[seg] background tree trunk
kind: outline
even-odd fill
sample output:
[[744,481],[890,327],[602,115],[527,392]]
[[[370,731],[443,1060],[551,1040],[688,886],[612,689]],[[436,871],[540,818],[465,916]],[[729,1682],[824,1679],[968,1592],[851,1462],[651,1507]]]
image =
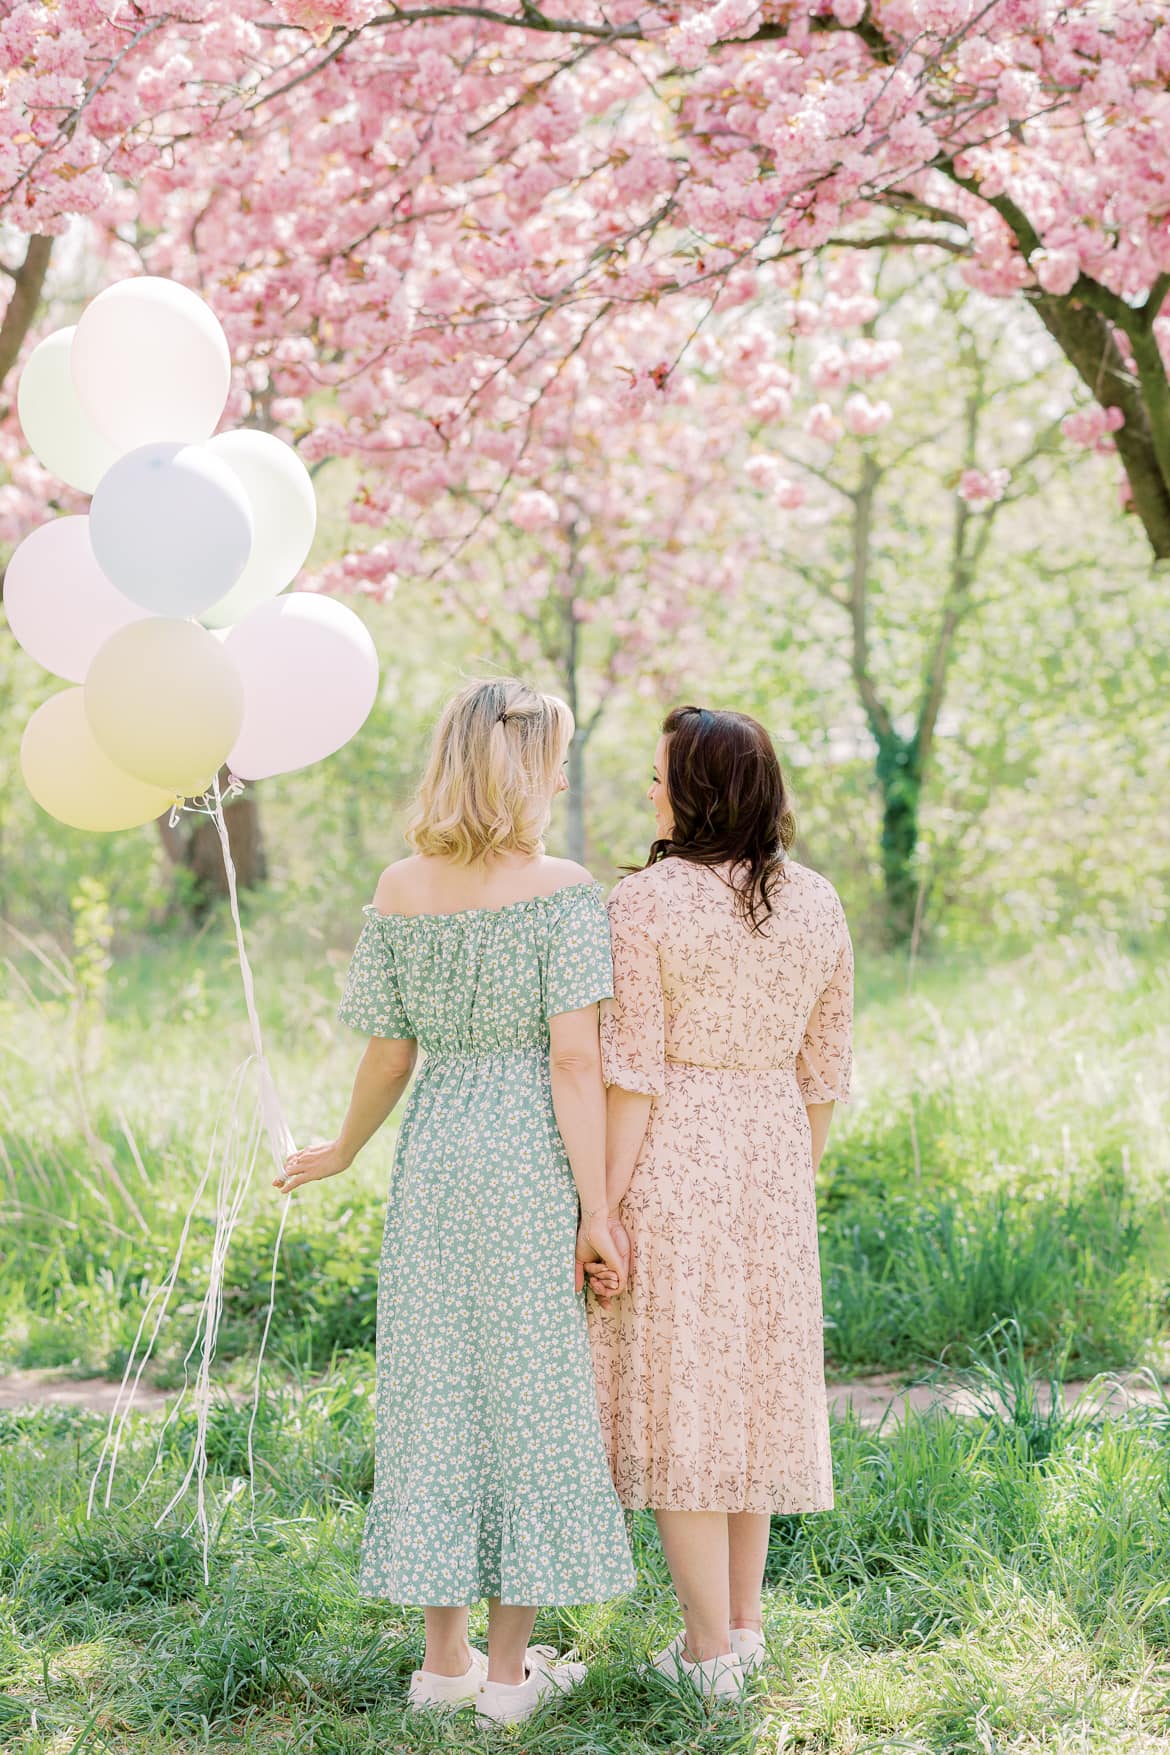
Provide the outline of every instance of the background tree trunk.
[[568,755],[568,773],[570,789],[567,800],[567,853],[569,858],[584,865],[586,849],[586,823],[585,800],[586,774],[585,739],[582,728],[578,728],[570,744]]
[[4,382],[18,356],[39,308],[54,241],[52,237],[35,234],[29,237],[23,262],[15,270],[0,263],[0,268],[13,283],[13,291],[0,326],[0,386]]
[[915,740],[903,738],[894,733],[880,741],[874,769],[881,799],[882,823],[880,845],[887,932],[894,947],[908,945],[913,934],[918,901],[919,877],[916,867],[922,776]]
[[[202,923],[216,900],[228,897],[228,887],[218,832],[212,819],[200,813],[185,812],[173,829],[167,816],[158,818],[161,841],[175,870],[187,876],[175,885],[175,904],[194,924]],[[239,890],[259,888],[267,879],[268,871],[257,800],[247,792],[224,805],[224,817]],[[220,770],[221,789],[227,784],[227,768]]]
[[586,818],[586,780],[585,747],[591,727],[582,724],[579,682],[579,655],[580,627],[574,612],[574,601],[578,585],[580,564],[580,538],[575,522],[568,532],[569,555],[561,590],[561,607],[563,620],[565,697],[573,715],[576,728],[568,751],[567,854],[570,859],[584,865],[587,849]]

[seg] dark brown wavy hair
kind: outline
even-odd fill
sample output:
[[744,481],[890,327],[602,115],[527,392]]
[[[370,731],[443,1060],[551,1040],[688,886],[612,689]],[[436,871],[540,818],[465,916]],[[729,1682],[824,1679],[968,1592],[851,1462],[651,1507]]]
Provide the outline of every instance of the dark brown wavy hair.
[[673,835],[653,841],[646,866],[670,856],[709,866],[732,863],[728,881],[736,894],[741,916],[757,932],[773,910],[772,891],[784,874],[784,856],[795,840],[796,826],[790,798],[772,741],[764,727],[748,715],[687,705],[674,708],[663,721],[662,732],[669,739],[665,783],[673,820]]

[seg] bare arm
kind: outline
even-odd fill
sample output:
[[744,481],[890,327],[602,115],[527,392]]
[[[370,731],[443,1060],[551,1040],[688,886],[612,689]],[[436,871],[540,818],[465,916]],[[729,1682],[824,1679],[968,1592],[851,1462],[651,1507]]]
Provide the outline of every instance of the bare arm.
[[554,1111],[566,1150],[582,1210],[575,1259],[575,1289],[582,1291],[587,1267],[595,1289],[601,1283],[614,1295],[624,1289],[628,1258],[610,1225],[606,1205],[605,1166],[605,1098],[595,1004],[578,1010],[550,1016],[550,1076]]
[[606,1107],[606,1187],[608,1207],[611,1215],[617,1216],[617,1209],[629,1186],[643,1141],[653,1101],[652,1095],[626,1090],[614,1084],[607,1088]]
[[596,1004],[550,1017],[550,1079],[554,1113],[567,1152],[584,1222],[606,1210],[605,1150],[605,1103]]
[[812,1147],[812,1162],[814,1175],[818,1169],[828,1136],[835,1106],[833,1101],[805,1104],[810,1126]]
[[347,1111],[338,1136],[334,1141],[293,1153],[285,1162],[285,1176],[273,1182],[284,1194],[304,1183],[337,1175],[349,1168],[355,1157],[390,1115],[409,1083],[417,1055],[417,1044],[414,1040],[371,1037],[358,1066]]

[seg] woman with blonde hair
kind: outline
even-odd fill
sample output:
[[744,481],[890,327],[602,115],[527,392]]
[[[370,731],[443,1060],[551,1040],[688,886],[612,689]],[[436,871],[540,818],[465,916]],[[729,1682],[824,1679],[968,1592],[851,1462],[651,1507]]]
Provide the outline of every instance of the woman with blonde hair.
[[[622,1513],[607,1469],[590,1359],[582,1288],[588,1263],[601,1290],[621,1290],[625,1259],[607,1217],[598,1001],[613,994],[608,928],[600,886],[575,862],[545,856],[542,839],[554,795],[568,786],[563,767],[574,724],[566,703],[510,680],[469,683],[444,710],[406,835],[415,853],[383,871],[350,964],[338,1017],[370,1037],[337,1140],[290,1156],[283,1189],[343,1172],[392,1111],[410,1081],[419,1043],[426,1054],[403,1119],[389,1192],[379,1276],[374,1491],[364,1531],[358,1583],[361,1595],[425,1606],[426,1652],[408,1690],[412,1707],[475,1705],[479,1715],[502,1723],[526,1717],[541,1700],[580,1681],[585,1667],[528,1644],[537,1606],[606,1600],[635,1582]],[[488,1656],[468,1647],[468,1604],[488,1598]]]

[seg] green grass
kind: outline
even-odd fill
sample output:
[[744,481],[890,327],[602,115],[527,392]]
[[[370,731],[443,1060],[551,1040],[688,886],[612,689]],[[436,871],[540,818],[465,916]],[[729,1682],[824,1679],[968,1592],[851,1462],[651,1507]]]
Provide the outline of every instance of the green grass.
[[[355,1597],[356,1554],[373,1475],[371,1386],[376,1276],[392,1128],[349,1173],[294,1200],[278,1258],[277,1305],[255,1438],[256,1508],[246,1481],[250,1401],[217,1403],[209,1437],[210,1581],[190,1499],[153,1529],[188,1459],[195,1416],[184,1407],[168,1429],[152,1476],[162,1424],[135,1415],[109,1507],[84,1512],[106,1420],[65,1408],[0,1416],[0,1742],[41,1755],[87,1750],[496,1750],[544,1752],[946,1751],[1014,1755],[1170,1749],[1170,1409],[1166,1404],[1108,1424],[1043,1411],[1033,1381],[1157,1361],[1165,1344],[1169,1271],[1161,1193],[1169,1167],[1164,1069],[1170,1036],[1167,978],[1159,952],[1081,939],[995,964],[921,965],[908,994],[904,969],[861,958],[856,1101],[837,1117],[820,1184],[821,1242],[831,1363],[837,1372],[946,1365],[964,1371],[984,1410],[978,1418],[914,1417],[896,1431],[835,1424],[836,1510],[773,1523],[766,1614],[774,1663],[740,1713],[683,1708],[641,1674],[640,1657],[674,1632],[674,1607],[651,1519],[631,1518],[640,1583],[618,1603],[541,1613],[538,1636],[581,1646],[592,1667],[580,1698],[507,1735],[411,1719],[401,1709],[405,1682],[421,1651],[419,1614]],[[67,957],[48,967],[21,951],[0,1017],[6,1064],[0,1086],[0,1364],[121,1372],[147,1299],[166,1274],[235,1069],[248,1048],[232,948],[219,919],[200,937],[124,953],[89,999]],[[331,1020],[351,933],[259,921],[249,936],[274,1072],[298,1140],[332,1132],[343,1108],[360,1043]],[[215,1380],[248,1384],[265,1313],[280,1204],[261,1160],[232,1247]],[[205,1281],[213,1199],[198,1211],[153,1365],[156,1381],[177,1386]]]
[[[1161,1192],[1170,1171],[1164,1069],[1170,1041],[1167,967],[1156,946],[1139,955],[1109,940],[1059,942],[1000,965],[919,966],[909,994],[903,969],[861,956],[855,1101],[838,1115],[820,1179],[821,1242],[830,1368],[839,1373],[955,1360],[999,1321],[1013,1318],[1040,1368],[1058,1356],[1075,1375],[1157,1359],[1164,1341],[1170,1260]],[[7,1075],[0,1087],[0,1364],[121,1372],[148,1293],[167,1273],[199,1174],[213,1161],[230,1078],[249,1048],[233,945],[220,918],[201,936],[121,955],[98,999],[84,995],[68,958],[17,960],[1,1020]],[[295,1199],[277,1260],[278,1296],[271,1343],[288,1361],[309,1370],[336,1351],[372,1347],[382,1207],[392,1148],[392,1124],[347,1175]],[[351,937],[259,921],[250,936],[270,1060],[297,1140],[330,1135],[343,1109],[360,1041],[333,1021],[333,1004]],[[280,1205],[261,1157],[229,1259],[220,1359],[245,1361],[254,1353],[264,1316]],[[155,1360],[160,1381],[172,1383],[194,1328],[213,1224],[214,1175],[194,1225]]]
[[[194,1417],[182,1413],[167,1431],[153,1480],[162,1422],[134,1416],[109,1509],[83,1516],[106,1421],[65,1408],[0,1416],[5,1458],[0,1566],[0,1735],[32,1755],[67,1749],[170,1751],[187,1747],[412,1751],[735,1752],[766,1750],[1104,1751],[1169,1747],[1165,1650],[1170,1641],[1170,1404],[1108,1423],[1038,1412],[1011,1336],[984,1350],[977,1377],[987,1408],[981,1418],[911,1417],[902,1428],[875,1434],[846,1419],[833,1428],[838,1501],[833,1512],[775,1520],[767,1568],[766,1624],[773,1660],[740,1710],[681,1705],[641,1671],[642,1658],[678,1625],[650,1515],[630,1515],[639,1582],[631,1595],[606,1604],[540,1612],[537,1636],[579,1647],[592,1667],[580,1694],[511,1732],[480,1730],[464,1715],[444,1728],[403,1711],[404,1684],[421,1657],[421,1613],[357,1598],[352,1581],[372,1471],[371,1357],[339,1358],[325,1381],[268,1385],[255,1432],[256,1498],[251,1502],[242,1448],[250,1407],[217,1406],[208,1485],[209,1582],[190,1504],[152,1529],[185,1463]],[[474,1610],[472,1636],[483,1639],[483,1611]]]

